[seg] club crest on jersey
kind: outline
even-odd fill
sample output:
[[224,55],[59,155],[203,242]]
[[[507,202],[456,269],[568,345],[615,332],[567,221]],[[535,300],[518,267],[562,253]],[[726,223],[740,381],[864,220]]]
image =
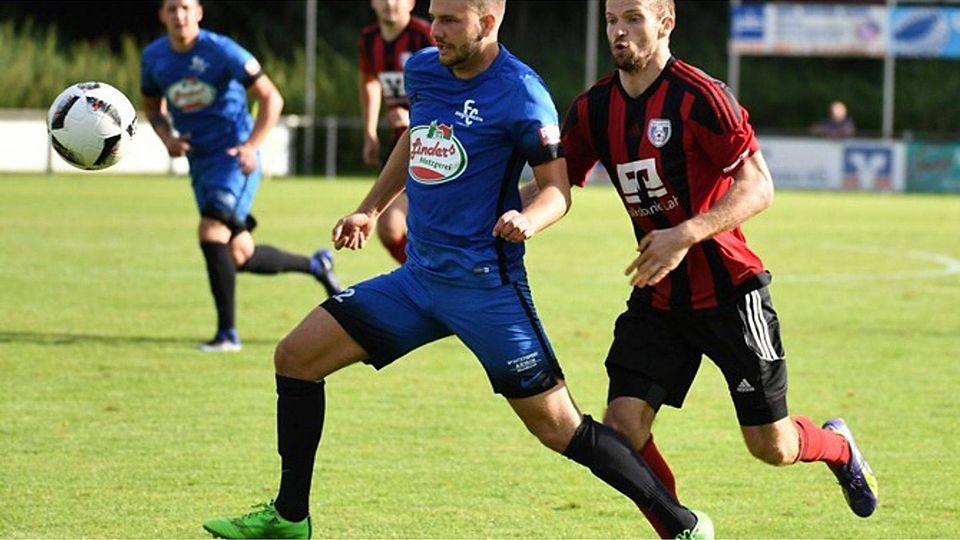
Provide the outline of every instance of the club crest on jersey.
[[199,74],[202,74],[208,69],[209,65],[204,59],[196,55],[191,58],[189,69]]
[[669,140],[672,134],[672,126],[670,120],[666,119],[651,119],[648,124],[647,131],[648,139],[653,146],[659,148],[663,147]]
[[411,178],[418,183],[427,184],[441,184],[455,179],[463,173],[467,166],[467,154],[463,146],[455,135],[453,126],[432,121],[428,127],[422,125],[410,128],[410,158],[408,170]]
[[462,120],[461,125],[470,126],[475,122],[479,122],[481,123],[485,120],[480,116],[478,108],[474,107],[475,100],[471,99],[464,100],[463,108],[461,111],[457,111],[453,114]]

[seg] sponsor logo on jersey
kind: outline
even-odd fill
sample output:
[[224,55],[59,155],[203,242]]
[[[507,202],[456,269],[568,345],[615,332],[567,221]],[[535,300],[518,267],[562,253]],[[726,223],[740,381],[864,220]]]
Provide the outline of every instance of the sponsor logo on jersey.
[[467,127],[471,126],[475,122],[479,122],[481,123],[485,120],[480,116],[478,108],[474,107],[475,100],[471,99],[464,100],[463,109],[454,113],[456,117],[460,118],[463,122],[457,122]]
[[438,184],[448,182],[457,178],[464,172],[467,166],[468,156],[462,144],[455,135],[453,127],[433,120],[429,126],[417,126],[410,129],[410,154],[409,173],[413,180],[425,184]]
[[658,148],[663,147],[670,139],[672,132],[672,126],[670,120],[666,119],[651,119],[648,124],[647,129],[647,136],[652,145]]
[[377,74],[381,87],[383,96],[387,106],[394,106],[404,102],[405,95],[403,71],[384,71]]
[[196,78],[185,78],[170,86],[167,90],[166,95],[167,100],[174,106],[184,112],[192,112],[203,109],[213,103],[216,97],[216,91],[213,86]]

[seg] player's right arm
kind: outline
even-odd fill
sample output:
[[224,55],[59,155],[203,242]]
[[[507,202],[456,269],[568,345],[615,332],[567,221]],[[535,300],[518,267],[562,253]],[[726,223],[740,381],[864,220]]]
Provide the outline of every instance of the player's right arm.
[[405,131],[398,141],[371,189],[355,211],[339,220],[333,229],[332,240],[336,249],[346,247],[352,250],[362,249],[373,231],[377,218],[403,190],[407,179],[410,142],[409,132]]
[[359,74],[359,83],[358,88],[364,131],[364,141],[362,155],[364,164],[375,168],[380,166],[380,150],[377,129],[382,96],[381,84],[377,77],[361,70]]
[[171,157],[179,157],[185,155],[191,148],[186,136],[178,136],[174,135],[173,129],[166,114],[165,105],[165,99],[161,96],[154,96],[143,94],[144,111],[152,127],[167,149],[168,153]]

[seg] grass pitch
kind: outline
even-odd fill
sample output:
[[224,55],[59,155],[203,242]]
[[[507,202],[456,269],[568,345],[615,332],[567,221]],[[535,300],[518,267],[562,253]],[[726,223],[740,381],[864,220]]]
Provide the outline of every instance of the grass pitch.
[[[305,275],[238,277],[238,322],[245,349],[234,355],[200,354],[192,346],[213,334],[214,312],[195,235],[196,215],[185,179],[7,175],[0,178],[0,496],[0,538],[202,538],[201,521],[213,515],[238,513],[275,495],[279,461],[275,451],[272,346],[324,297],[320,286]],[[874,517],[862,521],[848,510],[827,468],[813,463],[776,470],[748,457],[719,371],[706,361],[682,411],[663,410],[655,430],[659,446],[674,469],[683,501],[712,515],[721,538],[927,538],[955,536],[960,506],[956,387],[960,374],[960,197],[780,192],[774,206],[745,227],[748,237],[776,277],[772,289],[789,358],[791,411],[820,421],[838,414],[849,420],[879,478],[881,503]],[[356,365],[329,378],[327,424],[318,457],[312,504],[316,538],[653,538],[653,532],[630,503],[571,462],[538,446],[501,399],[492,394],[481,368],[464,347],[451,338],[418,350],[381,373]],[[528,266],[536,304],[581,408],[601,416],[606,382],[602,364],[616,318],[629,292],[622,271],[635,252],[627,217],[609,188],[576,189],[572,214],[528,244]],[[258,241],[305,253],[329,242],[329,230],[339,216],[354,208],[370,185],[364,181],[283,180],[265,183],[257,200]],[[385,251],[373,243],[363,252],[337,254],[337,271],[349,283],[393,268]]]

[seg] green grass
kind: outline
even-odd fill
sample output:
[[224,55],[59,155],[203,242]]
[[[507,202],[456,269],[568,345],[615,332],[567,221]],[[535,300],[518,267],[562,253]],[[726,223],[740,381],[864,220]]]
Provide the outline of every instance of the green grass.
[[[184,179],[67,176],[0,176],[0,501],[0,538],[182,538],[203,536],[198,524],[211,515],[239,512],[274,495],[277,477],[272,348],[323,297],[321,287],[306,276],[239,277],[238,321],[246,349],[237,355],[202,355],[191,348],[213,332],[213,310],[194,230],[196,219],[189,187]],[[828,469],[817,463],[775,470],[748,457],[718,369],[706,362],[683,410],[664,410],[656,427],[658,444],[674,469],[683,501],[710,513],[722,538],[927,538],[955,536],[960,504],[957,425],[960,336],[960,198],[782,192],[772,208],[748,224],[747,235],[776,277],[772,288],[789,357],[791,410],[819,421],[838,413],[849,420],[881,481],[881,504],[874,517],[862,521],[847,509]],[[652,538],[652,531],[631,504],[576,465],[540,447],[489,386],[478,363],[458,341],[446,340],[418,350],[382,373],[357,365],[329,378],[327,426],[318,456],[312,505],[317,538]],[[621,272],[634,253],[627,217],[609,189],[576,190],[572,214],[529,244],[528,266],[537,306],[581,408],[602,415],[606,382],[602,362],[628,290]],[[267,182],[257,199],[258,241],[306,253],[326,243],[334,220],[354,207],[370,184],[364,181],[300,181]],[[361,280],[393,267],[385,251],[373,244],[363,252],[338,254],[337,266],[345,281]]]

